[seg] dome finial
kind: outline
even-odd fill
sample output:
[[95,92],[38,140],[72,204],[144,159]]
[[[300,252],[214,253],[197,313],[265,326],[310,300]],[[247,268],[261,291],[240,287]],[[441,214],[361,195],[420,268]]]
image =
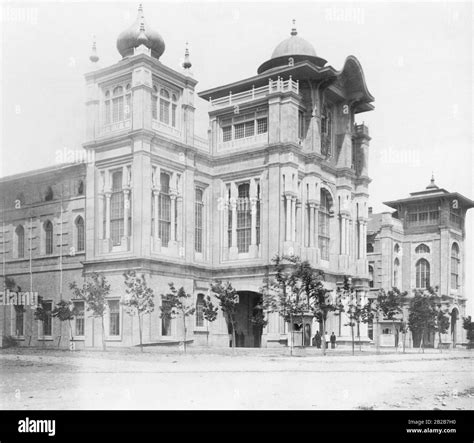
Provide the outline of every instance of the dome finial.
[[188,42],[186,42],[185,55],[184,61],[182,65],[185,70],[190,69],[192,66],[192,62],[191,64],[189,53]]
[[430,183],[427,187],[426,189],[437,189],[438,187],[435,183],[434,173],[432,171],[432,175],[431,178]]
[[93,35],[93,41],[91,54],[89,58],[92,63],[95,63],[99,61],[99,58],[97,54],[96,45],[96,37],[97,36]]
[[290,34],[293,36],[296,36],[297,34],[296,25],[296,21],[294,18],[292,21],[293,27]]

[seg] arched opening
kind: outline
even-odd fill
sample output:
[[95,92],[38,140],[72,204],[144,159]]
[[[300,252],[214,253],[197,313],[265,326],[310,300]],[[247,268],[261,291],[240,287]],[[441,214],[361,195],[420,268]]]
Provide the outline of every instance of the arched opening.
[[258,293],[250,291],[238,291],[239,297],[239,302],[236,307],[235,317],[236,321],[236,329],[235,333],[236,339],[236,347],[260,347],[263,328],[264,314],[262,308],[262,295]]
[[452,347],[455,348],[457,343],[457,326],[459,315],[457,308],[453,308],[452,312],[451,313],[451,329],[450,334],[451,332]]

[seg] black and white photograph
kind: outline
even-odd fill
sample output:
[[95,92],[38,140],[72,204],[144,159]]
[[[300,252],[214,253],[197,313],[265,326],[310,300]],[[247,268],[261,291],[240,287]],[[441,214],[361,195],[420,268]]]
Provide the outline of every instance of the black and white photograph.
[[[395,427],[401,440],[461,438],[461,415],[474,410],[474,346],[473,11],[473,2],[425,1],[312,1],[307,2],[125,1],[2,1],[0,5],[0,131],[0,441],[67,441],[65,423],[51,411],[74,414],[83,411],[163,411],[281,411],[306,413],[307,422],[325,426],[317,414],[359,413],[367,423],[381,411],[403,418]],[[338,418],[325,432],[349,432]]]

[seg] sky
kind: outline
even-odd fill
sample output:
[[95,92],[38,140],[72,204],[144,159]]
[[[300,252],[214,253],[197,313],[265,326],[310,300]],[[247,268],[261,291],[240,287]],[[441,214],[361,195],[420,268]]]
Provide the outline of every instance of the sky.
[[[259,65],[268,59],[277,44],[290,35],[291,20],[295,19],[299,35],[313,44],[317,53],[336,69],[341,69],[347,56],[354,55],[361,62],[369,90],[375,98],[375,111],[358,115],[356,121],[367,124],[372,138],[370,143],[369,174],[372,179],[369,202],[376,212],[389,210],[382,202],[407,197],[409,193],[426,188],[433,173],[439,187],[474,198],[473,163],[472,42],[472,2],[304,2],[155,2],[143,2],[146,21],[164,37],[166,49],[160,61],[178,71],[184,57],[185,42],[189,42],[193,75],[198,81],[197,92],[254,75]],[[0,11],[1,40],[0,177],[55,164],[59,152],[82,149],[85,127],[85,88],[84,73],[92,69],[89,60],[92,36],[96,36],[100,64],[105,67],[121,59],[116,47],[116,36],[135,21],[138,2],[3,2]],[[466,262],[467,292],[473,297],[473,213],[471,209],[466,222]],[[207,129],[207,104],[199,99],[196,104],[196,133],[205,136]],[[473,313],[472,302],[468,310]]]

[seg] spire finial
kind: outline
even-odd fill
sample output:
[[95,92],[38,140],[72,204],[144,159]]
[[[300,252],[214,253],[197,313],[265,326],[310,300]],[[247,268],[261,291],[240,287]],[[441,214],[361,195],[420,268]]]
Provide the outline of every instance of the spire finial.
[[97,54],[96,45],[96,37],[97,36],[93,35],[93,41],[91,54],[89,58],[92,63],[94,63],[98,62],[99,58]]
[[293,26],[291,31],[291,35],[294,36],[298,35],[297,34],[296,25],[296,21],[294,18],[292,21]]
[[189,69],[193,66],[192,65],[190,61],[189,52],[188,43],[186,40],[185,56],[184,61],[182,65],[184,69]]
[[432,170],[432,174],[431,178],[430,183],[427,187],[426,189],[436,189],[439,187],[435,184],[435,180],[433,171]]

